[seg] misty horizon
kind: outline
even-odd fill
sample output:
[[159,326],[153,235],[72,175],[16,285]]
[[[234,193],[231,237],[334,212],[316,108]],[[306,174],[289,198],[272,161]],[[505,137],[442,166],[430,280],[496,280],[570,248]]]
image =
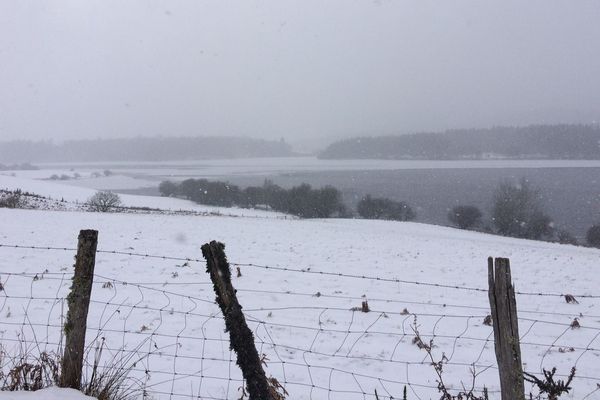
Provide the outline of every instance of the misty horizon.
[[594,124],[600,120],[600,56],[596,53],[600,45],[600,2],[467,2],[440,3],[431,1],[317,2],[237,3],[233,6],[189,1],[152,3],[103,1],[46,3],[22,1],[0,3],[0,139],[5,140],[82,139],[136,137],[243,136],[303,143],[318,143],[356,136],[435,132],[453,129],[564,123]]
[[0,291],[2,296],[0,400],[27,399],[254,399],[272,400],[453,399],[598,398],[600,393],[600,289],[600,0],[212,0],[0,0]]
[[39,143],[47,143],[55,145],[63,145],[70,142],[84,142],[133,140],[202,139],[238,139],[265,140],[269,142],[282,142],[290,145],[293,150],[303,152],[310,148],[310,152],[317,152],[340,140],[368,138],[381,138],[401,136],[428,135],[446,135],[457,131],[464,132],[485,132],[500,129],[519,129],[569,126],[567,127],[583,127],[596,129],[600,127],[600,122],[586,123],[569,123],[559,122],[554,124],[497,125],[482,127],[465,127],[427,131],[423,130],[413,131],[366,131],[352,135],[337,135],[316,137],[298,138],[284,136],[268,138],[258,136],[227,134],[220,135],[208,134],[186,135],[165,135],[161,134],[151,135],[120,136],[79,138],[56,138],[52,137],[36,139],[19,138],[13,139],[5,139],[0,136],[0,143],[30,142],[34,144]]

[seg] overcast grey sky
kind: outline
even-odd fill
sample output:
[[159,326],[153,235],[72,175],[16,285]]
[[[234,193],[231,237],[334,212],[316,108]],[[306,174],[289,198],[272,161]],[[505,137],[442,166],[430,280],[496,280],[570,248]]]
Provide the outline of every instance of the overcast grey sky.
[[289,139],[399,133],[462,127],[485,127],[494,125],[563,122],[593,122],[600,117],[600,1],[518,0],[427,1],[283,0],[262,1],[136,0],[0,0],[0,139],[54,139],[138,136],[241,135]]

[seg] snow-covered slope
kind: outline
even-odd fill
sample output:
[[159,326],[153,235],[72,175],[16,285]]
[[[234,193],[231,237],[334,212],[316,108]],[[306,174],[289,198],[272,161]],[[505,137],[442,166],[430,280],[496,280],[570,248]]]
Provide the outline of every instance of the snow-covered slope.
[[[281,213],[251,209],[227,208],[199,205],[193,202],[181,199],[162,197],[119,194],[123,206],[130,207],[145,207],[156,208],[164,210],[180,210],[209,213],[231,216],[272,217],[280,217],[293,218]],[[64,200],[68,202],[73,202],[84,203],[98,190],[82,187],[69,185],[62,182],[22,178],[4,175],[0,175],[0,189],[13,190],[18,189],[57,200]]]
[[[475,363],[477,388],[486,385],[492,398],[499,398],[492,329],[482,323],[489,310],[487,295],[487,256],[510,257],[518,302],[524,369],[538,374],[541,367],[557,366],[559,375],[568,373],[571,366],[578,366],[570,398],[598,398],[600,378],[600,303],[598,285],[600,250],[501,237],[423,224],[357,220],[289,220],[266,218],[113,214],[0,209],[0,244],[60,248],[68,250],[0,247],[0,278],[4,288],[0,314],[1,342],[9,348],[18,335],[52,350],[59,341],[62,299],[67,294],[78,230],[90,228],[100,231],[93,299],[88,320],[90,347],[96,337],[104,337],[112,355],[122,348],[140,358],[131,374],[142,380],[153,398],[239,398],[242,382],[224,328],[199,247],[210,240],[223,241],[233,269],[239,266],[241,274],[232,278],[261,353],[267,355],[267,371],[285,386],[292,399],[372,399],[376,389],[381,398],[402,398],[402,390],[407,384],[410,399],[438,398],[435,375],[425,352],[412,343],[414,319],[425,340],[434,339],[434,357],[449,359],[444,372],[446,383],[455,389],[471,383],[470,366]],[[371,312],[350,311],[366,299]],[[561,294],[574,294],[579,304],[567,304]],[[581,328],[572,330],[569,325],[577,317]],[[147,254],[166,257],[143,257]]]
[[92,400],[93,398],[82,394],[81,392],[71,389],[62,389],[53,387],[34,392],[23,391],[5,392],[0,392],[0,399],[5,400],[81,400]]

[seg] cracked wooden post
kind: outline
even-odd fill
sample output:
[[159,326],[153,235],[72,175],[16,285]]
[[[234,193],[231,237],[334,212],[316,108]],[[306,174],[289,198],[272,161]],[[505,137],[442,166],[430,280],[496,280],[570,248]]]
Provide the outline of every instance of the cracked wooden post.
[[507,258],[494,258],[490,257],[488,263],[489,300],[490,304],[494,336],[495,350],[499,371],[502,400],[525,400],[525,395],[519,336],[516,299],[511,277],[510,262]]
[[67,298],[68,308],[66,322],[64,326],[65,338],[65,347],[61,365],[60,386],[79,390],[81,386],[82,371],[87,323],[87,318],[92,287],[98,236],[98,230],[81,230],[78,239],[78,246],[72,282],[71,291]]
[[237,353],[237,364],[241,368],[249,396],[249,400],[271,400],[275,397],[270,392],[270,387],[261,364],[261,360],[255,346],[253,334],[247,324],[241,307],[236,296],[236,292],[231,283],[231,271],[224,252],[225,244],[218,242],[212,241],[202,246],[202,253],[207,262],[207,270],[214,285],[216,300],[220,307],[225,320],[226,330],[230,335],[230,347]]

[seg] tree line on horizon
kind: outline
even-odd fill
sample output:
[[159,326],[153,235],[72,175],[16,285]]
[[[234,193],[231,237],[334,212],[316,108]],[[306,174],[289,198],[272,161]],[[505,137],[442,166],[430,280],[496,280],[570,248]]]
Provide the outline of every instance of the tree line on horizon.
[[427,159],[431,160],[503,158],[514,159],[600,159],[600,125],[557,124],[559,125],[534,125],[522,127],[496,127],[488,129],[462,129],[450,130],[440,133],[418,133],[392,136],[362,137],[340,140],[330,145],[319,154],[319,158],[326,159]]
[[87,162],[110,161],[173,161],[221,158],[285,157],[294,155],[290,145],[283,140],[268,140],[239,137],[176,137],[172,138],[158,137],[151,138],[145,137],[131,138],[82,140],[71,140],[58,143],[51,141],[28,141],[22,140],[16,141],[0,142],[0,162],[7,163],[40,162]]

